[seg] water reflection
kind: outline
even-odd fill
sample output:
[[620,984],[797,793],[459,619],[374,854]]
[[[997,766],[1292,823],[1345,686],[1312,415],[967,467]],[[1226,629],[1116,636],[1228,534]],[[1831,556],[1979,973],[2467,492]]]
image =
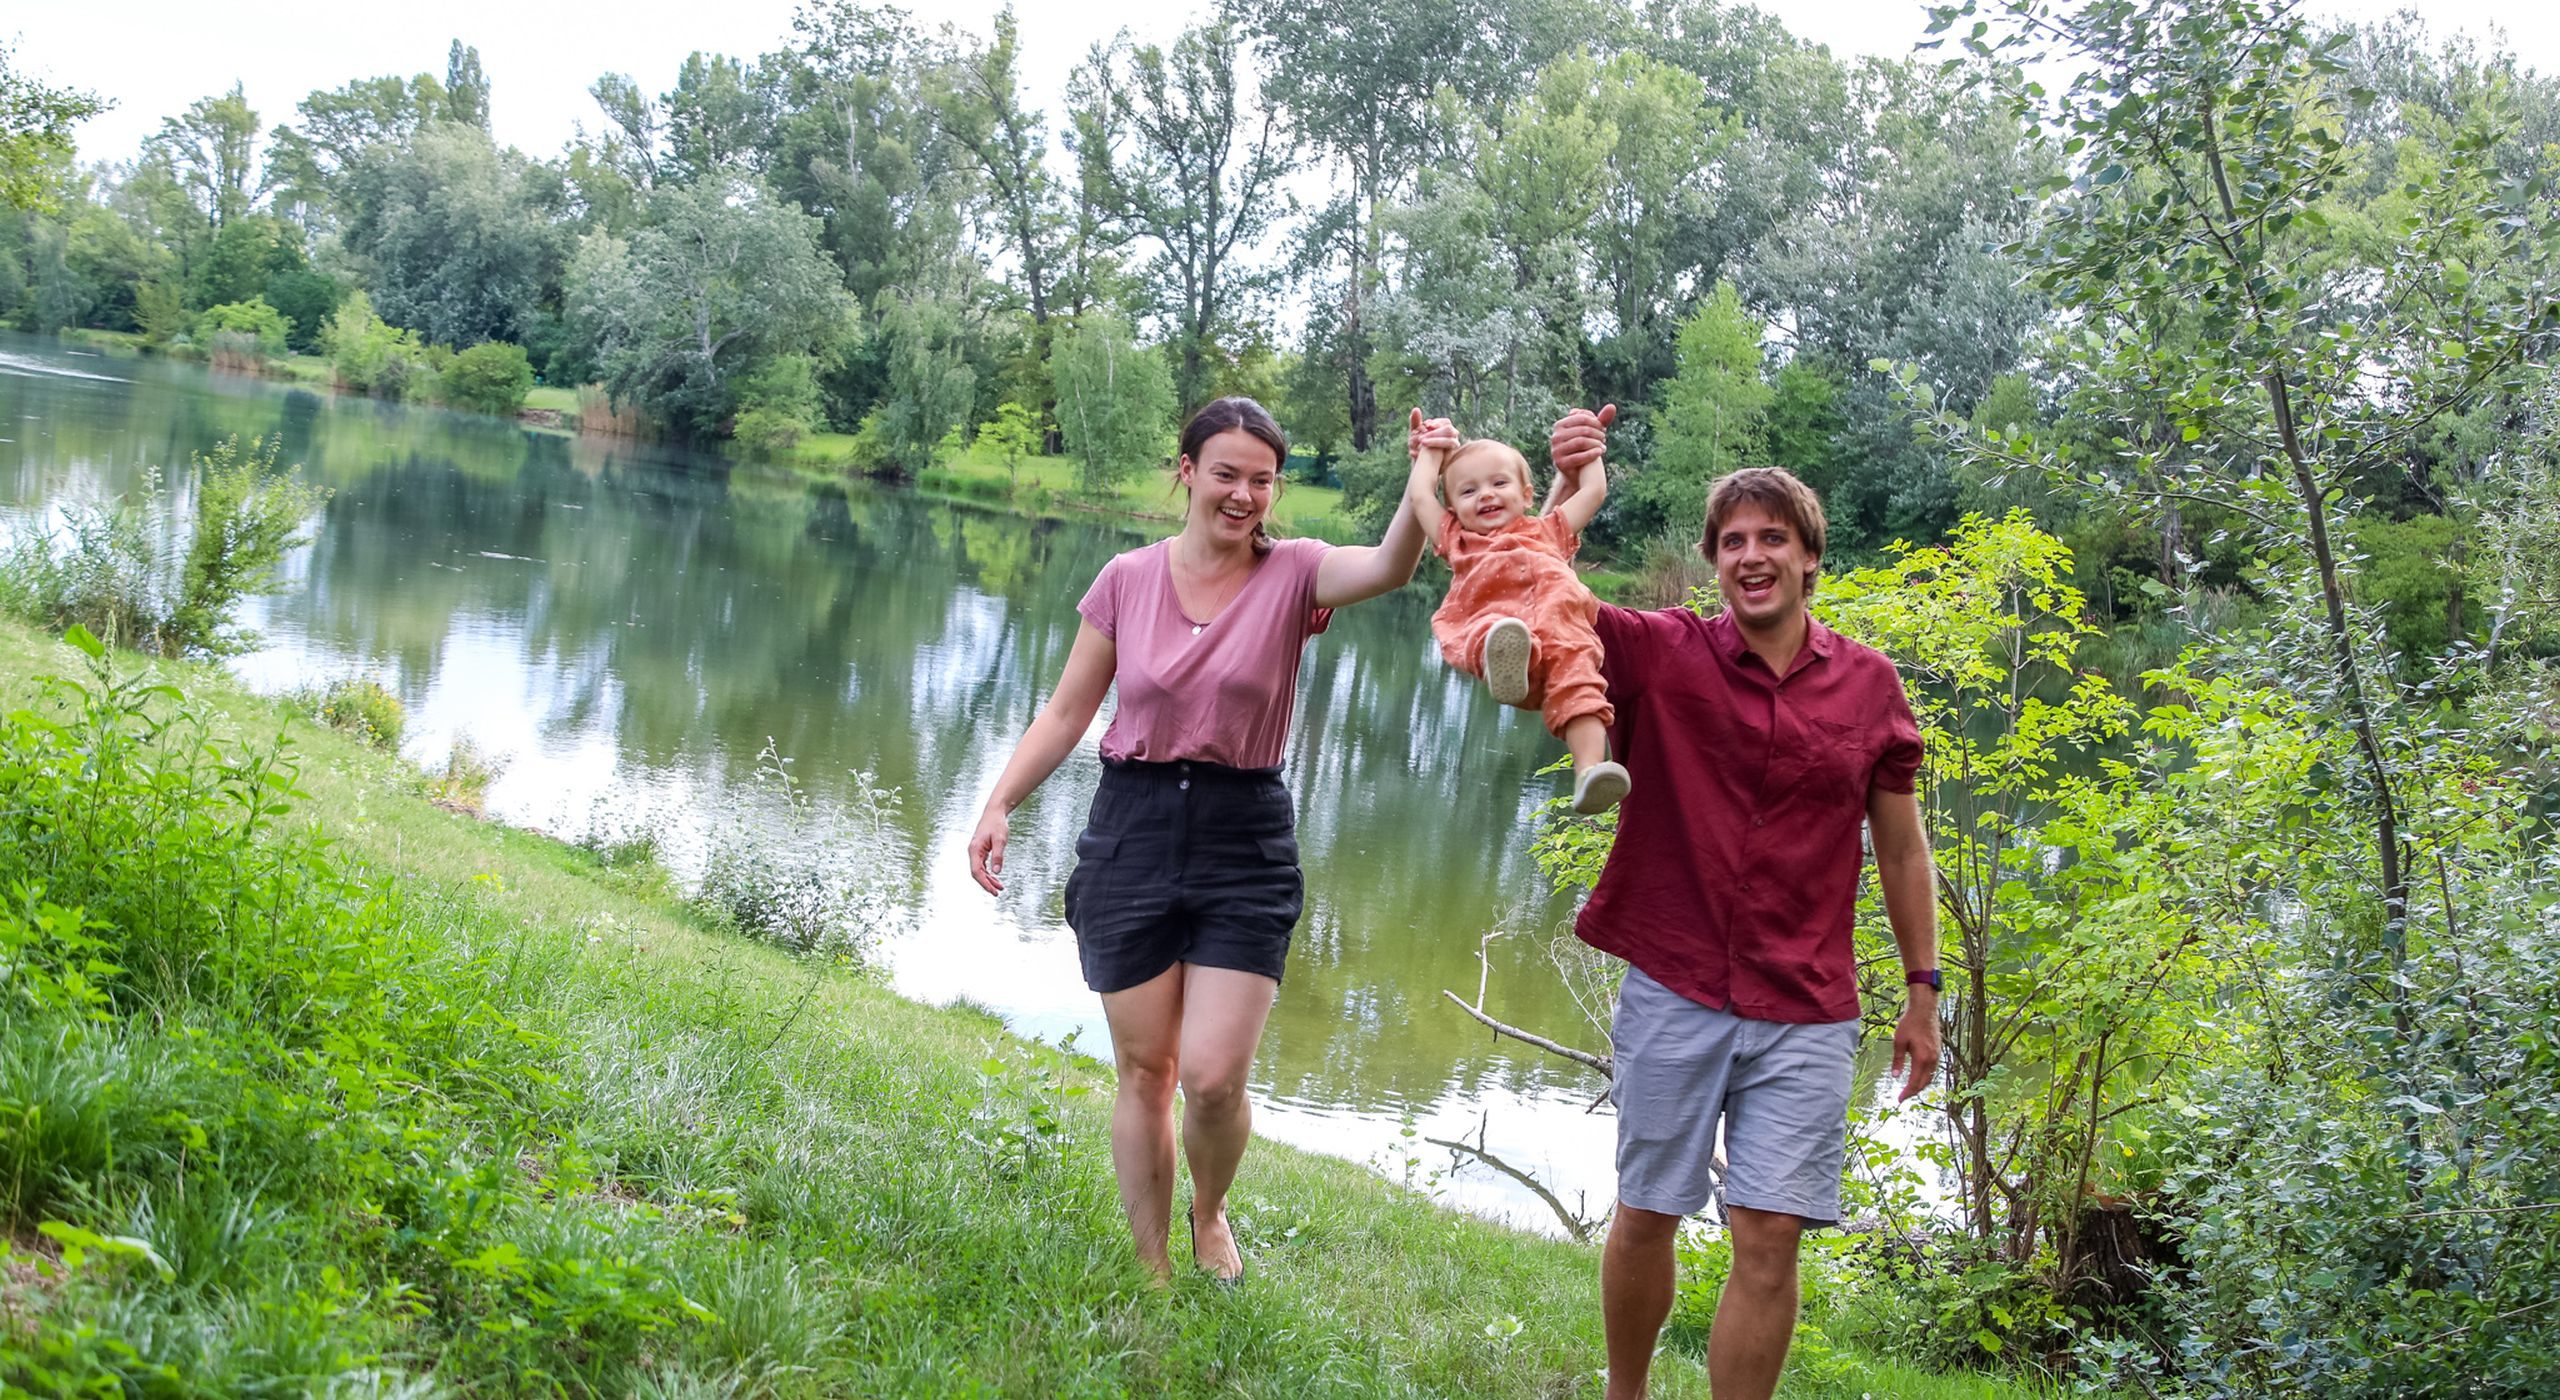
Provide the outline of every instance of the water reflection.
[[[487,796],[494,816],[563,834],[652,823],[681,869],[758,797],[754,758],[770,739],[826,816],[841,814],[860,772],[901,794],[888,841],[841,848],[879,864],[903,915],[887,952],[900,990],[931,1001],[969,997],[1029,1034],[1104,1045],[1098,1006],[1081,985],[1057,898],[1098,769],[1087,744],[1017,818],[1004,898],[990,901],[966,879],[962,850],[973,815],[1066,656],[1077,598],[1106,558],[1142,538],[1095,525],[1036,524],[857,486],[810,486],[655,447],[527,431],[485,419],[328,396],[148,361],[75,359],[42,342],[9,339],[0,352],[1,509],[20,522],[70,499],[100,500],[228,435],[281,434],[286,458],[333,491],[279,596],[258,601],[245,620],[267,640],[236,669],[263,690],[367,673],[390,685],[411,709],[404,754],[435,764],[462,735],[505,764]],[[1462,1139],[1540,1176],[1567,1201],[1609,1199],[1610,1124],[1580,1070],[1490,1038],[1439,998],[1490,977],[1494,1004],[1510,1019],[1596,1046],[1533,938],[1496,940],[1480,970],[1481,937],[1506,918],[1533,929],[1557,920],[1528,857],[1530,815],[1552,781],[1532,777],[1555,747],[1533,717],[1500,710],[1438,662],[1427,631],[1431,599],[1414,592],[1346,611],[1311,650],[1287,769],[1301,809],[1309,908],[1260,1062],[1263,1131],[1289,1141],[1413,1174],[1468,1208],[1553,1230],[1550,1209],[1521,1183],[1426,1142]]]

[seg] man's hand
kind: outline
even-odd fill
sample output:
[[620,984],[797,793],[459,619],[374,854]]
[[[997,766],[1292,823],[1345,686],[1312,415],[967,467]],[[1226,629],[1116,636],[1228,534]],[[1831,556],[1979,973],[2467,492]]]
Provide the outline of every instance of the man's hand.
[[1578,408],[1569,412],[1554,425],[1550,438],[1551,462],[1561,480],[1578,480],[1583,469],[1604,458],[1606,446],[1606,433],[1616,418],[1616,408],[1612,403],[1595,412]]
[[1938,1017],[1938,992],[1924,984],[1910,985],[1909,1001],[1896,1026],[1892,1043],[1892,1072],[1904,1075],[1906,1063],[1909,1069],[1896,1103],[1906,1102],[1927,1089],[1934,1078],[1941,1055],[1941,1035]]

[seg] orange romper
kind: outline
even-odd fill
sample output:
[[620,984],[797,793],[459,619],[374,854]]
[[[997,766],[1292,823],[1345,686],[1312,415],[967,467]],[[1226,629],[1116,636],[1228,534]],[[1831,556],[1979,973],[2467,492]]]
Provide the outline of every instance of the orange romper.
[[1431,622],[1447,662],[1480,677],[1483,639],[1494,618],[1516,616],[1526,625],[1533,639],[1528,706],[1538,707],[1550,732],[1560,737],[1568,721],[1594,714],[1605,727],[1615,720],[1601,672],[1602,648],[1593,627],[1599,603],[1571,566],[1580,536],[1557,512],[1524,517],[1490,533],[1465,531],[1454,513],[1444,513],[1434,548],[1452,567],[1453,584]]

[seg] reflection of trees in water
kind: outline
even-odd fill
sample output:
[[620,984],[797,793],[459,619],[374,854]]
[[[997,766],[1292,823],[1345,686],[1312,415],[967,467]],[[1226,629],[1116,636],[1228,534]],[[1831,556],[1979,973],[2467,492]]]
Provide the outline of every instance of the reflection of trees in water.
[[[176,461],[219,436],[281,433],[312,479],[335,488],[294,592],[276,600],[267,624],[394,674],[412,706],[433,686],[529,685],[481,703],[530,707],[548,736],[609,734],[622,763],[711,795],[741,791],[768,735],[822,805],[842,803],[847,773],[865,767],[906,795],[896,816],[895,885],[921,902],[939,827],[962,819],[1063,668],[1083,591],[1110,555],[1148,537],[1080,523],[1033,522],[869,489],[735,472],[659,445],[528,432],[504,423],[252,384],[215,387],[194,381],[36,392],[55,440],[5,479],[20,503],[46,497],[77,469],[110,491],[129,485],[138,461]],[[1531,714],[1503,715],[1438,658],[1427,629],[1436,590],[1424,588],[1343,611],[1308,650],[1289,762],[1308,871],[1308,913],[1262,1060],[1274,1091],[1325,1104],[1427,1106],[1487,1085],[1562,1098],[1572,1076],[1495,1046],[1438,994],[1476,986],[1476,943],[1519,899],[1543,897],[1526,853],[1533,809],[1553,783],[1529,775],[1559,750]],[[1029,927],[1050,930],[1095,769],[1082,751],[1017,819],[1007,906]],[[1497,943],[1492,974],[1499,1004],[1534,1024],[1563,1025],[1575,1016],[1533,936]],[[447,674],[497,638],[522,666],[503,678]],[[1517,918],[1542,931],[1565,912],[1535,902]]]

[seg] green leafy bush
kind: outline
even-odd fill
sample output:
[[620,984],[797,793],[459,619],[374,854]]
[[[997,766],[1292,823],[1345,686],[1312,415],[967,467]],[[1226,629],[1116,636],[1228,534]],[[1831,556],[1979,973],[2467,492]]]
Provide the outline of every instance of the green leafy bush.
[[761,452],[784,451],[818,428],[823,411],[814,358],[803,354],[784,354],[760,364],[740,382],[738,411],[732,426],[732,438]]
[[193,329],[195,338],[201,344],[212,343],[217,336],[228,335],[246,338],[240,342],[264,357],[286,353],[291,327],[286,318],[260,295],[249,300],[209,307],[198,316]]
[[129,646],[170,656],[233,654],[255,646],[256,635],[238,630],[231,618],[242,598],[271,589],[274,569],[301,542],[302,525],[326,498],[326,490],[302,483],[296,469],[276,469],[280,441],[257,444],[244,453],[236,436],[194,459],[199,472],[192,520],[178,521],[176,500],[155,473],[136,496],[66,510],[63,531],[31,534],[18,540],[0,562],[0,608],[57,631],[75,624]]
[[493,341],[475,345],[456,354],[443,368],[439,382],[441,397],[451,407],[511,417],[519,410],[534,381],[534,372],[524,350],[516,345]]
[[397,696],[372,678],[350,678],[332,682],[315,697],[314,715],[330,727],[354,733],[376,747],[388,750],[397,749],[405,723],[405,707]]

